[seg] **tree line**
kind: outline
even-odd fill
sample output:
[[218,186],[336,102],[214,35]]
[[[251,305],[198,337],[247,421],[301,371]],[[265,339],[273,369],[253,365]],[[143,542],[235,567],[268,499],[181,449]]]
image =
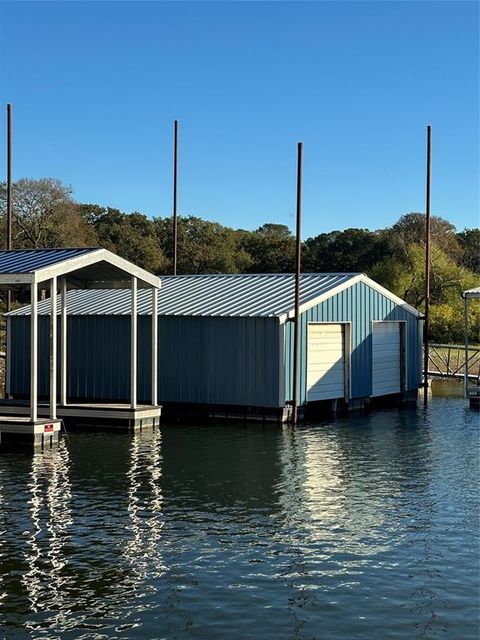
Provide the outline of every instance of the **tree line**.
[[[115,208],[75,202],[71,188],[54,179],[46,178],[40,180],[22,179],[13,184],[13,248],[25,248],[102,246],[158,275],[172,273],[172,245],[173,231],[171,217],[149,217],[139,212],[125,213]],[[309,238],[302,243],[302,271],[307,272],[363,272],[420,310],[425,306],[424,214],[414,212],[405,214],[391,227],[375,230],[356,228],[328,232]],[[260,273],[293,272],[295,263],[295,239],[287,226],[267,222],[254,231],[234,229],[190,215],[178,217],[178,250],[177,273]],[[480,228],[457,231],[454,225],[440,217],[432,216],[432,232],[431,305],[430,309],[431,339],[442,342],[460,342],[463,338],[461,291],[478,285],[480,278]],[[470,305],[470,339],[479,342],[480,311],[477,302]],[[0,208],[3,215],[0,242],[5,245],[6,183],[0,183]]]

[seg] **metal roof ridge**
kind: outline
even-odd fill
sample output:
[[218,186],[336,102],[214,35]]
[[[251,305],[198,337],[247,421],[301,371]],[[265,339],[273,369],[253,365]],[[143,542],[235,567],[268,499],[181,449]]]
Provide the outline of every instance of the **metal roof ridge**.
[[100,245],[95,246],[81,247],[57,247],[25,248],[5,249],[1,249],[0,253],[29,252],[34,252],[57,251],[62,251],[95,250],[105,248]]
[[[159,277],[170,280],[184,278],[233,278],[266,277],[264,278],[279,277],[295,277],[295,272],[280,272],[270,273],[220,273],[198,274],[159,274]],[[300,277],[308,277],[319,276],[323,277],[330,276],[354,276],[362,274],[363,272],[358,271],[356,272],[302,272]]]

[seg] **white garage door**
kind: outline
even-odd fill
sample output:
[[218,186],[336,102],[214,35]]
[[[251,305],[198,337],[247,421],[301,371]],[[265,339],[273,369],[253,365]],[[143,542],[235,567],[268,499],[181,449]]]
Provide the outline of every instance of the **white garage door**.
[[341,398],[345,397],[345,363],[344,340],[344,326],[340,324],[308,324],[307,378],[307,401],[311,402],[330,399]]
[[378,396],[391,394],[400,392],[401,368],[400,335],[400,323],[396,322],[380,322],[373,323],[372,342],[372,357],[373,379],[372,396]]

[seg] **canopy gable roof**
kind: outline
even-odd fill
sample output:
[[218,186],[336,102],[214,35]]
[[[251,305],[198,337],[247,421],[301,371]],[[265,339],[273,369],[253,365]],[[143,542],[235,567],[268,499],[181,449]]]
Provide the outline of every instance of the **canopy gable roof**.
[[126,287],[130,285],[131,277],[137,277],[139,287],[160,287],[160,279],[147,271],[105,249],[98,247],[92,248],[26,249],[0,251],[0,285],[11,286],[17,286],[43,282],[54,277],[67,276],[70,286],[82,288]]

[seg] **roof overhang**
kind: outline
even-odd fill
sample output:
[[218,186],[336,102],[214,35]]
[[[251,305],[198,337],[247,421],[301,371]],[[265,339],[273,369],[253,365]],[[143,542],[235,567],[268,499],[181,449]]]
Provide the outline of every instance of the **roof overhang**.
[[66,259],[44,267],[35,269],[28,273],[14,273],[0,274],[0,285],[9,286],[27,285],[35,283],[39,284],[55,277],[67,276],[69,287],[80,288],[125,288],[131,285],[131,277],[136,277],[140,288],[145,288],[149,287],[160,288],[161,284],[160,278],[103,248],[99,248],[84,254]]

